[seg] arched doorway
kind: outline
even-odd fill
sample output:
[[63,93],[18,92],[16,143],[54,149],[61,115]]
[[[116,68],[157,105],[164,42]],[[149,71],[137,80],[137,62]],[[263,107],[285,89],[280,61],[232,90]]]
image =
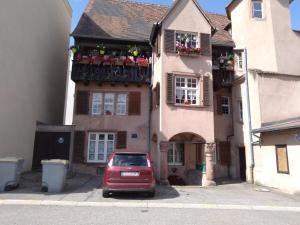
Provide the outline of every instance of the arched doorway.
[[173,136],[169,139],[168,160],[168,179],[171,185],[202,185],[202,173],[205,172],[205,168],[204,145],[206,142],[204,138],[197,134],[192,133],[188,132],[183,132]]

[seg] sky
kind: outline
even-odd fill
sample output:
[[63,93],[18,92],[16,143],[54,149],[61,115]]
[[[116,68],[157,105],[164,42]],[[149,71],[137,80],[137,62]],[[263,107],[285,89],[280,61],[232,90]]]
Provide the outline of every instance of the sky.
[[[198,0],[199,3],[203,9],[209,12],[213,12],[218,13],[225,14],[225,8],[229,3],[232,0]],[[75,28],[88,2],[88,0],[69,0],[73,10],[73,15],[71,31],[73,31]],[[300,30],[300,0],[293,0],[295,1],[291,4],[292,28],[296,30]],[[169,5],[174,1],[172,0],[135,0],[133,1],[141,2],[158,4]],[[74,41],[71,41],[71,45],[72,43]]]

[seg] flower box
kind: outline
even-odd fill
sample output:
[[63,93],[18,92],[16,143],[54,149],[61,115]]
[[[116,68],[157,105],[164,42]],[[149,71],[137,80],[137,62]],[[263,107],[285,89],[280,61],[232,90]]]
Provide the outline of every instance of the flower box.
[[83,64],[90,64],[91,62],[91,58],[88,56],[82,56],[80,63]]
[[186,56],[197,56],[201,55],[202,52],[200,48],[194,48],[182,46],[176,46],[176,51],[179,55]]

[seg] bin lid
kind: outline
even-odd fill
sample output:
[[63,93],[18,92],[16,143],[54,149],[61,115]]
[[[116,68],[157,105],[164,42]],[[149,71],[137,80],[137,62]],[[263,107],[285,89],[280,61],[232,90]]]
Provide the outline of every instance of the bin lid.
[[68,165],[69,163],[69,161],[67,160],[56,159],[53,159],[49,160],[42,160],[41,163],[44,164],[57,164]]
[[5,158],[0,158],[0,162],[13,162],[18,163],[16,162],[24,161],[24,159],[23,158],[11,157],[3,157]]

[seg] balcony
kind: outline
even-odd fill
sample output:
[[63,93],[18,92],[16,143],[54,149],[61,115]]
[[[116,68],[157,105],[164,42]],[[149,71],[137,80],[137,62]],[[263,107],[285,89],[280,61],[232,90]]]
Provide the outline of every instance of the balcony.
[[74,82],[78,82],[81,81],[87,83],[91,81],[96,81],[98,84],[107,82],[114,83],[121,83],[128,84],[126,83],[146,84],[150,84],[151,79],[152,69],[151,65],[147,66],[139,66],[138,64],[134,65],[117,65],[113,64],[109,65],[101,64],[85,64],[77,62],[73,62],[71,77]]
[[234,71],[222,70],[213,70],[213,85],[214,89],[224,88],[228,88],[232,86],[232,83],[234,79]]

